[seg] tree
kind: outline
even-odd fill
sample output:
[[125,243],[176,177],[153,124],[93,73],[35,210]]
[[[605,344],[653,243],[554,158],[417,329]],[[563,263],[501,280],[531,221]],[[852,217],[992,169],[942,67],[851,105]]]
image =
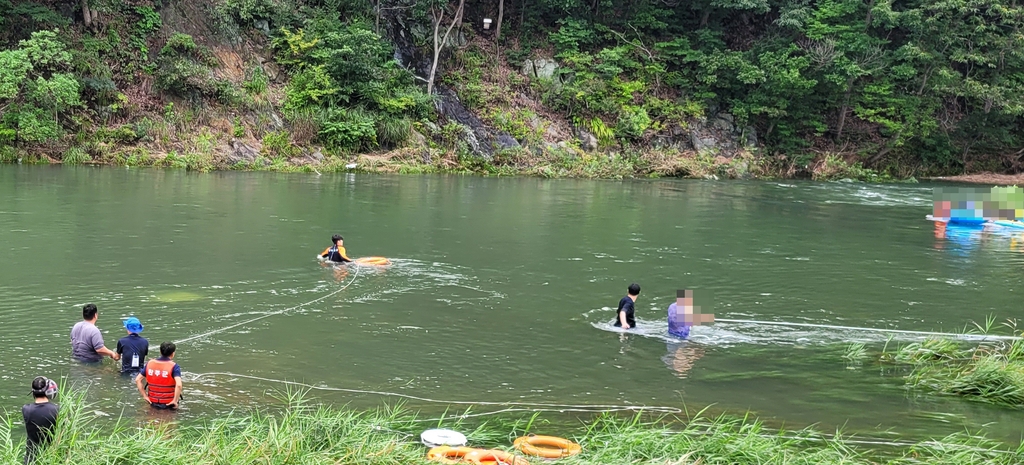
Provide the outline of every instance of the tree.
[[465,4],[465,0],[459,0],[454,12],[451,13],[452,19],[443,36],[439,35],[440,28],[450,6],[446,0],[441,0],[445,3],[434,2],[430,5],[430,9],[433,22],[433,57],[429,74],[427,81],[427,93],[432,94],[437,69],[443,48],[447,43],[450,34],[452,30],[461,20]]
[[83,20],[86,27],[91,28],[92,26],[92,15],[88,4],[88,0],[81,0],[81,8],[83,16]]
[[59,120],[60,112],[80,105],[78,81],[69,73],[63,72],[70,67],[71,55],[57,38],[57,31],[37,31],[27,40],[20,41],[17,49],[0,51],[0,122],[0,142],[11,141],[18,143],[22,141],[33,142],[49,140],[58,137],[61,131]]

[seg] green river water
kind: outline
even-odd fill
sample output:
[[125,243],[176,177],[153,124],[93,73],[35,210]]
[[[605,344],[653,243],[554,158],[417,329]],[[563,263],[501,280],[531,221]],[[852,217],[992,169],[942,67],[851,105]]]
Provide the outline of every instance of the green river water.
[[[119,319],[138,315],[155,352],[160,341],[180,341],[304,303],[349,286],[325,300],[179,344],[177,360],[185,372],[185,400],[179,419],[198,419],[268,402],[264,392],[284,385],[220,373],[305,382],[323,387],[394,392],[438,400],[666,406],[756,415],[776,426],[836,429],[873,437],[920,439],[981,427],[992,437],[1019,444],[1024,428],[1019,411],[905,390],[900,372],[870,360],[854,364],[841,358],[848,343],[860,340],[877,353],[890,335],[860,331],[722,323],[696,328],[686,344],[665,338],[665,312],[679,288],[696,289],[697,302],[721,318],[954,332],[993,313],[1001,319],[1024,316],[1024,234],[1006,238],[938,237],[929,220],[933,185],[665,180],[596,181],[345,174],[210,173],[82,167],[0,166],[0,406],[11,411],[29,400],[27,384],[38,374],[92,384],[89,395],[99,415],[147,417],[149,413],[129,380],[119,376],[108,358],[100,368],[72,363],[68,333],[86,303],[97,303],[107,347],[125,334]],[[337,231],[344,235],[350,257],[384,255],[395,261],[390,269],[324,267],[314,257]],[[629,283],[641,283],[638,334],[620,334],[608,326]],[[319,389],[316,400],[370,408],[397,398]],[[407,399],[406,405],[431,414],[443,412],[445,404]],[[917,340],[905,334],[893,343]]]

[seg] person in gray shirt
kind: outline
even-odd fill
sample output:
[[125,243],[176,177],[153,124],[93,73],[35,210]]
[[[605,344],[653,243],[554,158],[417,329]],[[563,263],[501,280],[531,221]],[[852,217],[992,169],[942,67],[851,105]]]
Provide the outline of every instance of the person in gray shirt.
[[70,333],[73,357],[80,362],[89,363],[101,362],[103,356],[108,356],[116,361],[120,359],[120,355],[106,348],[100,331],[95,325],[98,318],[98,308],[93,304],[88,304],[83,307],[83,320],[74,325]]

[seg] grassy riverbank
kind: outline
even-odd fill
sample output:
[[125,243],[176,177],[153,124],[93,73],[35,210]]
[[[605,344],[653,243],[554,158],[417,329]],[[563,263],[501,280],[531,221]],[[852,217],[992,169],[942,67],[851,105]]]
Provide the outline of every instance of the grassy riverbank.
[[[139,427],[126,420],[113,427],[97,423],[79,392],[63,399],[60,423],[52,446],[41,455],[37,464],[111,464],[148,463],[197,465],[266,463],[379,465],[430,463],[425,460],[426,448],[417,441],[419,432],[436,426],[456,429],[466,433],[471,446],[509,450],[513,438],[528,433],[561,435],[574,439],[583,446],[583,454],[555,462],[569,465],[624,464],[804,464],[811,465],[846,464],[1014,464],[1024,462],[1024,450],[1009,450],[985,439],[958,434],[937,441],[908,445],[890,445],[883,451],[866,449],[853,438],[821,435],[812,431],[775,431],[752,419],[696,416],[689,419],[648,419],[599,416],[572,430],[551,430],[539,419],[513,421],[492,416],[490,422],[471,426],[449,421],[425,420],[406,410],[386,408],[364,412],[314,405],[293,394],[287,408],[273,414],[254,412],[206,420],[193,425],[177,425],[172,422]],[[13,430],[22,428],[10,418],[0,426],[0,463],[20,463],[24,442],[14,440]]]
[[689,152],[664,152],[658,151],[598,154],[569,149],[538,154],[522,151],[503,152],[490,159],[457,155],[424,147],[419,149],[410,148],[386,152],[348,156],[326,156],[321,159],[258,156],[251,162],[229,162],[211,150],[164,154],[135,150],[120,152],[105,157],[78,161],[66,158],[62,161],[39,155],[4,158],[0,153],[0,163],[43,164],[171,168],[200,172],[229,170],[324,173],[351,172],[386,174],[461,174],[491,176],[525,176],[551,178],[575,178],[604,179],[672,177],[698,179],[785,179],[802,178],[822,181],[853,180],[869,182],[918,182],[913,176],[896,177],[848,163],[837,157],[826,157],[817,162],[799,166],[749,154],[729,158]]
[[1024,340],[1005,341],[968,347],[948,339],[928,339],[922,342],[910,344],[890,350],[883,350],[881,361],[909,365],[913,368],[906,378],[908,387],[963,397],[969,400],[995,404],[1015,408],[1024,408]]

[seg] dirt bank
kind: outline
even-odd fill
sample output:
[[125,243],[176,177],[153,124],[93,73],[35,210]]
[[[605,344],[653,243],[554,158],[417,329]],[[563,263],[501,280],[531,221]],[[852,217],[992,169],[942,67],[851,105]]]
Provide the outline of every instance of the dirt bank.
[[955,176],[924,178],[931,181],[945,181],[969,183],[979,184],[1000,185],[1009,185],[1024,186],[1024,173],[1010,175],[1006,174],[985,173],[969,174]]

